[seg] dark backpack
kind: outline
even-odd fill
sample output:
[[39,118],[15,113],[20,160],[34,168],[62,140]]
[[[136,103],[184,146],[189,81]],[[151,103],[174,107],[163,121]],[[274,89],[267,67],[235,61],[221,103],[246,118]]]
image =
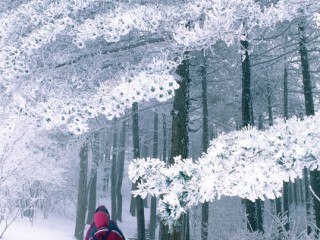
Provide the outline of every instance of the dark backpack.
[[[113,230],[119,233],[123,239],[124,240],[125,240],[125,238],[122,232],[117,225],[113,220],[110,220],[108,228],[108,232],[107,233],[103,239],[104,240],[106,240],[108,235],[109,235],[109,233]],[[96,237],[95,239],[94,235],[97,231],[97,227],[94,225],[91,232],[90,237],[92,237],[96,240]]]
[[110,231],[114,230],[115,231],[119,233],[123,239],[124,240],[125,240],[125,238],[122,232],[117,225],[113,220],[110,220],[109,225],[109,227],[108,225]]
[[[107,240],[107,238],[111,231],[111,229],[108,229],[107,233],[103,236],[102,240]],[[97,230],[95,225],[93,229],[94,230],[95,230],[92,237],[94,240],[98,240],[99,239],[95,237],[95,233]]]

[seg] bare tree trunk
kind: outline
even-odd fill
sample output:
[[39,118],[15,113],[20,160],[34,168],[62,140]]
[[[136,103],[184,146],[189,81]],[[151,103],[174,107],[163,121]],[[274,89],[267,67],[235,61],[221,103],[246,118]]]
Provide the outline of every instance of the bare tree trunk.
[[[305,19],[301,19],[298,28],[300,36],[299,45],[299,50],[301,58],[301,62],[303,81],[305,104],[306,115],[309,116],[314,115],[314,106],[312,88],[308,55],[308,52],[306,44],[305,28],[306,22],[305,24]],[[314,201],[314,212],[316,221],[317,231],[316,229],[317,238],[319,233],[318,229],[320,229],[320,203],[317,199],[310,196],[309,191],[309,185],[310,185],[308,177],[308,170],[304,168],[305,186],[305,190],[307,213],[308,227],[307,231],[309,235],[311,232],[310,220],[311,216],[311,199],[315,200]],[[320,196],[320,173],[317,169],[313,171],[310,171],[310,178],[311,186],[314,192],[318,196]]]
[[[269,122],[269,126],[273,126],[273,117],[272,100],[272,91],[270,86],[270,82],[268,80],[267,84],[268,102],[268,108]],[[275,204],[276,216],[280,218],[282,215],[282,206],[281,197],[277,197],[274,202]],[[281,226],[278,226],[277,230],[278,232],[278,238],[281,239],[282,230]]]
[[92,145],[92,157],[93,159],[90,179],[88,189],[89,187],[89,198],[88,209],[87,224],[91,224],[93,222],[95,210],[96,208],[96,202],[97,174],[97,169],[99,164],[100,156],[100,145],[99,147],[100,141],[100,135],[97,131],[93,136]]
[[[133,118],[132,116],[133,122],[132,126],[133,138],[133,155],[134,159],[139,158],[140,158],[140,149],[139,124],[138,105],[137,103],[133,103],[132,108]],[[135,200],[136,204],[137,223],[138,239],[141,240],[145,240],[145,225],[144,210],[143,199],[139,196],[137,196]],[[137,183],[135,183],[134,189],[136,189],[139,181],[139,179]]]
[[[202,129],[202,150],[205,154],[206,153],[209,145],[209,134],[208,119],[208,115],[207,84],[207,77],[206,79],[207,74],[206,70],[207,66],[205,54],[203,50],[201,52],[202,60],[202,64],[200,67],[200,72],[202,79],[202,112],[203,116]],[[201,209],[201,239],[203,240],[207,240],[208,238],[208,226],[209,208],[209,204],[210,203],[206,202],[202,204]]]
[[117,219],[120,221],[122,221],[122,193],[121,193],[123,177],[124,168],[125,154],[126,135],[127,125],[125,121],[124,121],[122,125],[122,129],[120,137],[119,146],[118,160],[117,167],[117,174],[118,172],[117,179],[117,185],[116,190],[117,194]]
[[87,205],[87,184],[88,162],[88,147],[87,143],[84,143],[81,148],[79,156],[80,158],[79,182],[78,191],[77,208],[76,221],[75,232],[74,234],[75,238],[79,240],[83,240],[84,233],[85,221]]
[[[248,51],[249,44],[247,40],[239,42],[241,43],[242,51],[245,53],[242,57],[242,126],[244,127],[250,125],[253,121],[251,100],[251,76],[250,63]],[[256,204],[248,199],[244,199],[245,206],[246,210],[247,220],[247,227],[249,231],[253,232],[258,230]]]
[[[131,216],[136,216],[136,198],[133,197],[133,195],[131,195],[130,208],[130,212]],[[135,188],[135,184],[131,184],[133,185],[131,187],[133,191]]]
[[[163,161],[167,163],[165,164],[168,164],[167,157],[167,131],[166,120],[166,116],[167,115],[163,114],[163,122],[162,126],[163,132]],[[164,240],[168,240],[169,236],[168,234],[169,230],[167,225],[166,225],[161,221],[160,220],[159,233],[159,237],[158,239]]]
[[166,116],[167,115],[163,114],[163,125],[162,123],[163,131],[163,161],[167,163],[167,131],[166,120]]
[[116,121],[114,121],[113,126],[113,143],[112,154],[111,173],[111,219],[115,221],[117,221],[117,163],[118,143],[118,130]]
[[[264,201],[260,200],[262,199],[257,199],[255,202],[256,206],[257,216],[257,228],[259,232],[263,233],[264,231],[263,223],[264,223],[263,219],[264,207]],[[261,130],[263,129],[263,117],[261,114],[259,117],[258,129]]]
[[[285,230],[288,231],[289,231],[290,227],[289,223],[290,213],[290,208],[289,197],[291,193],[290,192],[290,183],[288,182],[284,182],[283,185],[283,213],[285,217],[289,220],[285,223]],[[284,69],[284,118],[287,119],[288,119],[288,76],[287,65],[285,62]]]
[[[152,196],[151,199],[150,219],[149,230],[149,239],[151,240],[155,240],[156,221],[156,212],[157,198],[154,196]],[[158,156],[158,122],[159,122],[157,113],[155,113],[154,117],[153,142],[153,158],[157,158]]]
[[103,149],[104,158],[103,167],[104,165],[103,174],[103,192],[106,193],[109,188],[110,174],[110,152],[111,140],[110,135],[110,131],[108,130],[106,130],[104,136],[103,142],[104,146]]
[[[188,127],[189,97],[189,85],[190,81],[189,76],[189,60],[185,59],[178,67],[176,72],[182,79],[178,82],[180,86],[175,92],[172,115],[172,148],[170,160],[170,164],[174,164],[174,157],[181,156],[183,159],[188,157],[188,146],[189,144]],[[181,226],[178,230],[178,228],[174,229],[172,234],[170,234],[169,239],[172,240],[182,240],[190,238],[189,229],[188,214],[186,213],[187,216],[181,216],[180,220]]]

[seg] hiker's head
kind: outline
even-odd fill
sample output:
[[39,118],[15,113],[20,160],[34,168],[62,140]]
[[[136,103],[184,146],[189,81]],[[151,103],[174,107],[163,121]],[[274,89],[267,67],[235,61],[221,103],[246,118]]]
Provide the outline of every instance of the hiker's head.
[[110,219],[109,218],[109,214],[106,213],[101,211],[99,211],[95,213],[94,218],[94,222],[96,226],[98,229],[102,227],[107,227],[109,223]]
[[109,215],[109,213],[107,209],[104,205],[101,205],[97,207],[95,211],[95,213],[99,212],[103,212]]

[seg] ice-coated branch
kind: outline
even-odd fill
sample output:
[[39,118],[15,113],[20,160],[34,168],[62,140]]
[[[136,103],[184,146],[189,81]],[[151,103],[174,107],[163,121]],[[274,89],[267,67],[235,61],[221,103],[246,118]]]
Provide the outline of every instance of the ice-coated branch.
[[281,196],[283,181],[294,180],[298,177],[302,177],[304,166],[312,170],[320,167],[320,152],[319,148],[320,130],[320,111],[314,117],[308,117],[304,120],[293,118],[286,121],[280,118],[274,126],[265,131],[259,131],[255,128],[248,128],[222,135],[212,141],[207,153],[195,162],[190,159],[184,159],[176,158],[174,164],[167,167],[156,159],[136,159],[129,166],[129,177],[134,183],[138,177],[142,180],[134,194],[144,196],[148,193],[163,197],[159,201],[159,215],[170,225],[174,224],[182,212],[197,204],[218,199],[222,196],[236,196],[249,199],[253,201],[257,199],[272,199]]
[[[82,101],[72,101],[69,99],[63,99],[51,98],[44,102],[38,103],[35,113],[41,120],[42,126],[46,129],[51,129],[60,125],[66,124],[70,132],[80,134],[88,130],[88,120],[102,114],[109,119],[121,116],[127,108],[131,107],[134,102],[148,101],[154,99],[161,101],[165,101],[173,97],[174,91],[178,86],[173,74],[174,70],[179,63],[180,59],[170,60],[168,53],[163,53],[143,60],[137,65],[133,65],[127,68],[112,79],[102,82],[97,91],[94,95],[90,95]],[[116,86],[112,85],[116,82]]]

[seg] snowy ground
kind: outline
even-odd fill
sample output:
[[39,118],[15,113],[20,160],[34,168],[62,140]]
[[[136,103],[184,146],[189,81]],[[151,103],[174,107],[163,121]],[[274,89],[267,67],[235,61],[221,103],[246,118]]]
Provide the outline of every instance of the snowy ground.
[[[76,240],[73,236],[75,227],[74,213],[75,209],[70,209],[71,214],[68,218],[64,216],[58,216],[50,213],[48,219],[44,219],[41,212],[36,213],[36,216],[33,225],[31,223],[28,218],[19,219],[14,222],[8,229],[3,236],[3,240],[40,240],[44,239],[49,240]],[[130,191],[131,184],[125,176],[123,183],[122,193],[123,195],[123,221],[117,223],[122,230],[126,238],[133,238],[136,234],[136,219],[129,214],[130,198],[131,198]],[[98,198],[97,206],[102,204],[106,206],[109,210],[111,209],[110,202],[110,193],[108,193],[108,198]],[[145,216],[148,221],[149,218],[149,209],[145,209]]]
[[[36,217],[35,221],[32,225],[28,218],[24,218],[16,220],[7,230],[4,235],[3,240],[41,240],[45,238],[47,240],[74,240],[75,238],[73,237],[75,226],[75,221],[64,218],[66,217],[50,214],[48,219],[43,219],[43,218],[40,212]],[[126,237],[129,238],[134,236],[136,231],[136,221],[133,217],[128,214],[128,209],[124,208],[123,221],[118,223],[118,224],[125,234]],[[101,201],[102,204],[108,205],[107,202]]]
[[39,240],[43,239],[52,240],[56,239],[65,240],[74,240],[73,235],[75,223],[71,220],[67,220],[62,217],[58,217],[56,216],[50,215],[50,217],[46,220],[41,217],[32,225],[28,219],[28,218],[19,219],[12,224],[5,233],[3,239],[6,240]]
[[[47,240],[74,240],[73,233],[74,235],[75,221],[73,220],[69,220],[63,217],[59,216],[55,216],[51,214],[48,219],[43,219],[42,216],[37,218],[33,226],[27,218],[19,219],[12,224],[8,229],[4,235],[3,240],[41,240],[45,238]],[[135,228],[136,226],[135,219],[127,214],[125,215],[123,223],[118,223],[121,229],[123,229],[126,237],[133,237],[135,233]]]

